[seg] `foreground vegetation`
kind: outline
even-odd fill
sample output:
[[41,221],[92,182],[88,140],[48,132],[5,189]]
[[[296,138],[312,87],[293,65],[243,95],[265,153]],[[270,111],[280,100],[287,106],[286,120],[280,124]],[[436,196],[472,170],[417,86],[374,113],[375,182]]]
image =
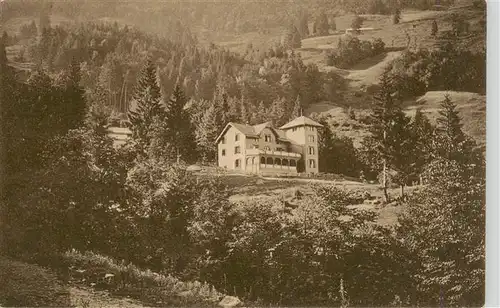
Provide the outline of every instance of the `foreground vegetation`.
[[[371,181],[379,180],[387,204],[402,207],[395,225],[378,225],[376,213],[358,207],[366,199],[365,192],[318,184],[311,185],[308,195],[297,190],[292,199],[271,198],[230,202],[229,178],[222,174],[195,175],[185,167],[192,163],[213,163],[216,157],[213,142],[227,121],[258,123],[270,120],[276,126],[301,113],[301,109],[325,99],[333,101],[346,82],[336,73],[321,72],[315,65],[305,65],[290,47],[306,28],[299,26],[283,44],[266,51],[249,48],[245,55],[232,54],[215,46],[200,49],[189,31],[179,28],[177,39],[163,40],[123,26],[96,24],[52,27],[46,19],[36,34],[32,24],[23,29],[25,57],[39,65],[26,78],[18,75],[5,55],[5,35],[0,42],[0,84],[2,143],[2,166],[6,167],[2,185],[2,253],[52,267],[63,277],[120,294],[132,295],[150,305],[213,306],[223,294],[236,295],[247,302],[265,305],[389,306],[480,306],[484,292],[484,159],[482,150],[462,129],[461,120],[451,96],[442,96],[435,126],[419,109],[411,118],[404,113],[402,101],[430,90],[467,90],[481,92],[484,87],[482,56],[443,44],[437,51],[408,51],[384,71],[370,101],[369,115],[363,120],[370,131],[358,149],[350,138],[341,137],[327,125],[319,137],[320,170]],[[354,39],[347,42],[331,60],[350,65],[367,56],[380,53],[384,47],[379,40],[369,46]],[[126,113],[133,135],[127,145],[115,148],[106,133],[107,126],[119,124],[115,113]],[[463,59],[475,65],[457,78],[443,79],[451,71],[463,72]],[[320,17],[315,32],[331,31],[332,23]],[[7,305],[28,304],[14,295]],[[389,186],[401,187],[399,196],[390,193]],[[416,181],[422,184],[410,192],[405,188]],[[317,120],[326,124],[328,120],[318,115]],[[363,53],[350,58],[352,50]],[[128,100],[134,101],[129,112]]]

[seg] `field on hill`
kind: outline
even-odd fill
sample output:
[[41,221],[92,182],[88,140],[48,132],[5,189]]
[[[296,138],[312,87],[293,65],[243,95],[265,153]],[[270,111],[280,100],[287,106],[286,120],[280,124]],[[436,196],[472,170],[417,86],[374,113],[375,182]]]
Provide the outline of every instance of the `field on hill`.
[[[345,191],[349,191],[355,193],[367,193],[377,200],[381,200],[383,193],[379,184],[373,184],[349,181],[340,179],[336,181],[325,181],[265,178],[252,176],[238,175],[233,175],[227,174],[221,178],[229,187],[231,196],[230,199],[233,202],[245,202],[251,200],[274,200],[278,203],[281,201],[289,201],[293,199],[297,190],[306,195],[312,193],[314,185],[326,185],[340,188]],[[391,225],[396,223],[398,214],[403,210],[403,206],[380,206],[378,202],[368,202],[353,206],[359,209],[372,211],[378,214],[377,223],[383,225]],[[400,192],[399,188],[393,188],[389,191],[392,197],[397,197]],[[407,189],[410,191],[418,187],[408,187]]]

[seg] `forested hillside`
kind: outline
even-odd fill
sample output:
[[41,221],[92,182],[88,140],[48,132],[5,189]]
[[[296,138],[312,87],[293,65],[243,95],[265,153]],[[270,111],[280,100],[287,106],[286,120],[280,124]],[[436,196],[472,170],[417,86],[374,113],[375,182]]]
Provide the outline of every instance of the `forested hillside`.
[[[224,294],[236,296],[249,305],[354,306],[482,306],[484,291],[484,195],[485,191],[484,128],[485,52],[479,45],[484,37],[483,8],[477,2],[457,8],[456,2],[440,1],[448,10],[434,7],[435,1],[420,0],[398,1],[391,0],[310,2],[240,1],[208,3],[204,1],[153,2],[123,1],[50,1],[13,0],[2,3],[2,24],[7,30],[0,39],[0,88],[2,147],[1,251],[5,256],[50,267],[63,281],[135,298],[148,306],[182,305],[195,307],[216,306]],[[304,112],[324,125],[318,140],[320,174],[307,176],[310,186],[297,188],[278,180],[232,175],[215,167],[217,158],[216,137],[229,121],[252,124],[269,122],[278,127]],[[127,126],[133,134],[124,146],[115,146],[107,133],[108,126]],[[230,198],[245,185],[269,193],[266,198]],[[31,305],[9,288],[7,295],[0,290],[0,304]],[[404,32],[408,27],[427,40],[423,46],[405,45]],[[398,209],[389,224],[381,224],[378,216],[383,209]],[[271,190],[275,186],[289,186],[294,196],[287,199]],[[203,167],[204,173],[187,168],[193,163]],[[344,176],[356,184],[348,188]],[[463,16],[473,17],[474,22],[464,22]],[[227,38],[238,40],[232,47]]]

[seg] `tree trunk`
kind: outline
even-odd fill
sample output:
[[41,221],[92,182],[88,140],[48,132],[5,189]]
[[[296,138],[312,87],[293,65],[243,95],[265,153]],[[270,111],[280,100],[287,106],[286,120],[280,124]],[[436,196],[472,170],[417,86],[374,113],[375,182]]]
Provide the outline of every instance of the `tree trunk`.
[[401,197],[403,200],[404,196],[404,186],[406,185],[402,184],[401,187]]
[[389,197],[387,189],[387,185],[386,168],[386,161],[384,158],[383,165],[383,184],[384,198],[384,202],[387,203],[389,202]]

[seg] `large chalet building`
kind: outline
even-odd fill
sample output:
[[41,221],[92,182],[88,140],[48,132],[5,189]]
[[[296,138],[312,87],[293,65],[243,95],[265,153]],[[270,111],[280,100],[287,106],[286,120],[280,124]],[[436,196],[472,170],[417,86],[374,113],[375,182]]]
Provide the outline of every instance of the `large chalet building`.
[[278,128],[274,128],[269,122],[253,126],[231,122],[227,124],[216,140],[218,151],[218,166],[226,169],[245,173],[262,174],[282,174],[311,173],[318,173],[318,129],[324,126],[307,117],[301,116]]

